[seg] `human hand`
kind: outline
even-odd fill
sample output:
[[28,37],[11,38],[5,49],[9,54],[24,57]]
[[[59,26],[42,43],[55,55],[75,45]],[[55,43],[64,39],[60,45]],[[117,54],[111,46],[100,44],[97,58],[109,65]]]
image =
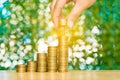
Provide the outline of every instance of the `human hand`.
[[67,4],[69,2],[73,1],[75,4],[72,10],[67,17],[67,25],[70,27],[72,27],[75,21],[83,11],[92,5],[96,0],[53,0],[51,6],[50,7],[53,20],[54,23],[56,27],[59,27],[59,22],[62,17],[62,9],[66,3]]

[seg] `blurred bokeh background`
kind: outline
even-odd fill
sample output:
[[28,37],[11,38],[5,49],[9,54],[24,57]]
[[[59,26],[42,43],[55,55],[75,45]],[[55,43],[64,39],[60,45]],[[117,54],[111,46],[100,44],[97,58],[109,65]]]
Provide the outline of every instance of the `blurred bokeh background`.
[[[52,45],[57,45],[58,41],[57,40],[56,33],[54,25],[52,21],[49,7],[51,2],[51,0],[0,0],[0,70],[14,70],[16,65],[19,64],[25,64],[30,60],[35,60],[36,58],[35,56],[37,52],[47,52],[47,46]],[[95,4],[91,7],[83,12],[78,19],[75,24],[72,28],[69,33],[70,37],[69,56],[69,70],[107,70],[107,69],[111,70],[115,70],[120,69],[120,16],[120,0],[96,0]],[[73,6],[73,3],[70,3],[64,6],[63,12],[64,16],[68,16],[67,15],[71,10]]]

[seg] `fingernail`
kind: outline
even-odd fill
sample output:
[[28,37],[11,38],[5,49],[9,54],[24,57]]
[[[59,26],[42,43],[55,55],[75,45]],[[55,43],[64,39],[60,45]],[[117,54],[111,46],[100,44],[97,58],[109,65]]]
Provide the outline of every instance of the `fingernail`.
[[68,21],[68,27],[70,27],[70,29],[73,25],[73,21]]

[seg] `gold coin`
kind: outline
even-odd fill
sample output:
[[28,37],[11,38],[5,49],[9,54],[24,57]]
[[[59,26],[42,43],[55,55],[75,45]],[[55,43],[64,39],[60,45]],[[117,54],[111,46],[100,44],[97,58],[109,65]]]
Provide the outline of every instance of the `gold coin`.
[[57,59],[56,61],[54,60],[49,60],[48,63],[57,63]]
[[37,68],[31,67],[33,68],[28,67],[27,70],[36,70],[38,68],[36,67]]
[[48,69],[48,72],[57,72],[57,69]]
[[17,68],[21,67],[19,68],[25,68],[26,66],[27,65],[21,64],[16,66]]
[[68,72],[67,68],[66,70],[58,70],[58,72]]
[[47,54],[45,55],[38,55],[37,58],[39,58],[42,59],[40,58],[44,59],[45,58],[46,59],[47,58]]
[[37,72],[46,72],[47,70],[47,68],[45,67],[38,67],[37,70]]
[[57,69],[57,67],[55,66],[51,67],[48,67],[48,69]]
[[59,51],[62,50],[68,50],[68,47],[66,46],[60,46]]
[[59,56],[59,58],[67,58],[68,60],[68,54],[64,53],[60,53]]
[[37,61],[42,61],[47,59],[47,57],[37,57]]
[[45,58],[46,59],[47,58],[47,54],[45,53],[38,53],[37,55],[37,59],[40,59],[43,58],[41,59]]
[[47,66],[47,63],[44,64],[38,63],[37,67],[38,66]]
[[37,63],[46,63],[47,62],[47,58],[46,60],[38,60]]
[[60,69],[64,68],[68,68],[68,65],[61,65],[63,66],[59,65],[58,68]]
[[57,57],[49,57],[47,61],[47,62],[52,61],[56,61],[57,59]]
[[36,66],[37,64],[37,62],[35,61],[29,61],[27,64],[27,66]]
[[48,52],[57,52],[57,49],[53,50],[55,49],[49,49]]
[[57,67],[57,63],[55,64],[48,64],[48,67]]
[[48,54],[53,54],[51,53],[56,54],[57,53],[57,49],[56,51],[50,50],[52,51],[48,51]]
[[59,46],[48,46],[48,48],[57,48]]
[[41,66],[36,68],[40,69],[46,69],[48,67],[43,67],[42,68]]
[[58,63],[56,62],[48,62],[48,66],[49,64],[52,65],[53,63],[53,65]]
[[26,72],[26,70],[16,70],[16,72]]
[[68,44],[59,44],[59,50],[62,49],[68,49]]
[[27,66],[27,68],[36,68],[38,66]]
[[38,53],[37,56],[47,56],[47,53]]
[[58,44],[59,48],[62,47],[66,47],[66,48],[70,45],[66,42],[62,42]]
[[66,60],[67,61],[63,60],[64,61],[60,60],[59,59],[58,64],[63,65],[68,65],[68,61]]
[[47,61],[52,60],[57,60],[57,56],[53,57],[48,57]]
[[32,69],[29,70],[28,68],[27,72],[36,72],[36,70],[30,70]]
[[59,40],[68,40],[68,37],[64,35],[62,36],[61,37],[60,35]]
[[46,72],[48,70],[44,69],[46,70],[42,69],[38,69],[37,72]]
[[58,69],[59,72],[64,72],[68,71],[68,66],[64,67],[63,66],[59,66]]
[[36,64],[36,61],[29,61],[28,64]]
[[67,25],[67,21],[65,19],[61,19],[60,22],[60,26],[66,26]]
[[38,62],[37,65],[46,65],[48,63],[46,62]]
[[47,71],[48,70],[57,70],[57,67],[52,67],[54,68],[48,67]]
[[57,51],[57,47],[48,47],[48,51],[55,51],[56,52]]
[[46,71],[50,72],[54,71],[52,72],[57,72],[57,69],[49,69]]
[[48,54],[48,58],[51,57],[57,57],[57,54],[51,53],[53,54]]
[[58,60],[61,61],[68,61],[68,57],[66,56],[61,56],[61,58],[60,56]]

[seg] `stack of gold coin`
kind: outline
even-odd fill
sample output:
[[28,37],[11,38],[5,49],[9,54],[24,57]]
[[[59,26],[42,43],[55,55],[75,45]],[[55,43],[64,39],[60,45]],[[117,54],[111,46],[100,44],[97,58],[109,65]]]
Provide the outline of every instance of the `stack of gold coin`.
[[37,66],[37,62],[35,61],[29,61],[27,64],[27,72],[36,72]]
[[37,56],[37,72],[46,72],[47,70],[47,54],[45,53],[38,53]]
[[26,72],[26,65],[22,64],[18,65],[16,67],[16,72]]
[[68,70],[68,37],[66,36],[60,36],[59,39],[59,50],[58,63],[59,64],[58,67],[58,71],[61,72],[67,72]]
[[48,72],[57,72],[57,47],[55,46],[49,46],[48,49]]

